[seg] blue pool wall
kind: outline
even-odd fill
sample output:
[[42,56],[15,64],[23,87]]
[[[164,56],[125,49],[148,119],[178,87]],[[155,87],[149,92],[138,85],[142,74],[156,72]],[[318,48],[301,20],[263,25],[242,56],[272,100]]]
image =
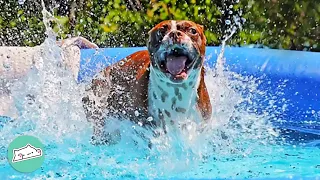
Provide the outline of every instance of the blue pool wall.
[[[320,134],[320,101],[320,53],[313,52],[282,50],[238,47],[226,47],[224,55],[226,61],[226,65],[229,71],[235,72],[244,76],[252,76],[261,80],[258,89],[267,92],[267,97],[263,95],[255,97],[254,101],[257,105],[257,109],[261,110],[266,109],[277,112],[274,116],[274,121],[280,126],[293,129],[297,128],[303,131]],[[115,48],[87,49],[81,49],[80,69],[78,79],[79,83],[86,83],[98,72],[109,65],[114,63],[137,51],[146,49],[146,47],[136,47],[132,48]],[[206,52],[206,65],[210,67],[214,67],[221,47],[207,47]],[[270,99],[276,99],[275,109],[270,108]]]

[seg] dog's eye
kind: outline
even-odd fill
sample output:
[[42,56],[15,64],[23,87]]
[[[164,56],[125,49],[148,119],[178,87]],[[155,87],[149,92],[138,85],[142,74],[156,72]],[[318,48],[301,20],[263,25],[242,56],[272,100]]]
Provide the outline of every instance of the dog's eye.
[[162,27],[158,30],[162,33],[164,33],[166,31],[166,27]]
[[168,27],[167,25],[162,26],[164,27],[159,28],[158,33],[158,34],[163,36],[167,31]]
[[159,29],[157,33],[158,38],[159,37],[163,37],[164,35],[164,31],[160,29]]
[[197,34],[197,30],[196,29],[191,27],[190,29],[189,27],[189,33],[193,34],[191,35],[196,35]]

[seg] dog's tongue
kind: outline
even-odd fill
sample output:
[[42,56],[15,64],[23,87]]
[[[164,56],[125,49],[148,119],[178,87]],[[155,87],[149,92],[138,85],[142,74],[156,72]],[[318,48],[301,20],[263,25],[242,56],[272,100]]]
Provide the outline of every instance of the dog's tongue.
[[171,55],[167,57],[167,64],[166,62],[167,70],[171,73],[169,74],[175,75],[180,74],[183,70],[185,68],[185,64],[187,60],[187,57],[185,56],[178,56],[180,57],[172,56]]

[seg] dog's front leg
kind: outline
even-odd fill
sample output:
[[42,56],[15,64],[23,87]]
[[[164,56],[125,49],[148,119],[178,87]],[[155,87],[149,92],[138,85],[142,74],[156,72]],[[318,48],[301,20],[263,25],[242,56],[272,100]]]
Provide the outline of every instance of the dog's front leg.
[[[87,94],[82,100],[87,120],[92,123],[93,123],[93,127],[92,144],[99,145],[104,145],[102,144],[110,145],[115,144],[119,142],[121,138],[120,134],[120,130],[116,128],[117,123],[112,123],[118,121],[110,116],[108,111],[109,109],[110,94],[111,84],[109,77],[110,69],[107,68],[105,72],[100,73],[92,80],[92,84],[86,89]],[[107,75],[107,77],[104,76]]]
[[93,127],[93,134],[91,138],[91,143],[95,145],[107,145],[116,144],[119,140],[120,142],[120,131],[114,128],[113,125],[112,121],[114,121],[114,119],[106,117],[104,111],[104,106],[99,106],[97,101],[92,99],[91,99],[89,95],[82,99],[85,112],[87,120],[92,123]]

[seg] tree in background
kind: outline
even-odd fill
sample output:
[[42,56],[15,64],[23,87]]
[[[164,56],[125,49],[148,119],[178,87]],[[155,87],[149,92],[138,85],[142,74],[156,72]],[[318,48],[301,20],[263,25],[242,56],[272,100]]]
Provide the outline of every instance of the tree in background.
[[[53,23],[54,30],[58,32],[60,38],[79,35],[83,36],[103,47],[136,46],[145,46],[146,42],[147,33],[154,25],[163,20],[168,19],[186,19],[194,21],[205,26],[208,45],[219,45],[226,35],[236,26],[237,31],[228,44],[238,46],[242,46],[248,44],[260,44],[273,48],[277,48],[297,50],[303,50],[320,51],[320,30],[319,26],[320,18],[320,5],[319,0],[312,1],[308,0],[223,0],[216,1],[212,0],[118,0],[69,0],[52,2],[48,0],[45,3],[47,9],[51,10],[58,20]],[[42,9],[40,0],[33,1],[27,0],[23,3],[19,4],[19,0],[10,0],[9,3],[0,0],[0,44],[7,45],[33,46],[41,43],[45,38],[41,12]]]

